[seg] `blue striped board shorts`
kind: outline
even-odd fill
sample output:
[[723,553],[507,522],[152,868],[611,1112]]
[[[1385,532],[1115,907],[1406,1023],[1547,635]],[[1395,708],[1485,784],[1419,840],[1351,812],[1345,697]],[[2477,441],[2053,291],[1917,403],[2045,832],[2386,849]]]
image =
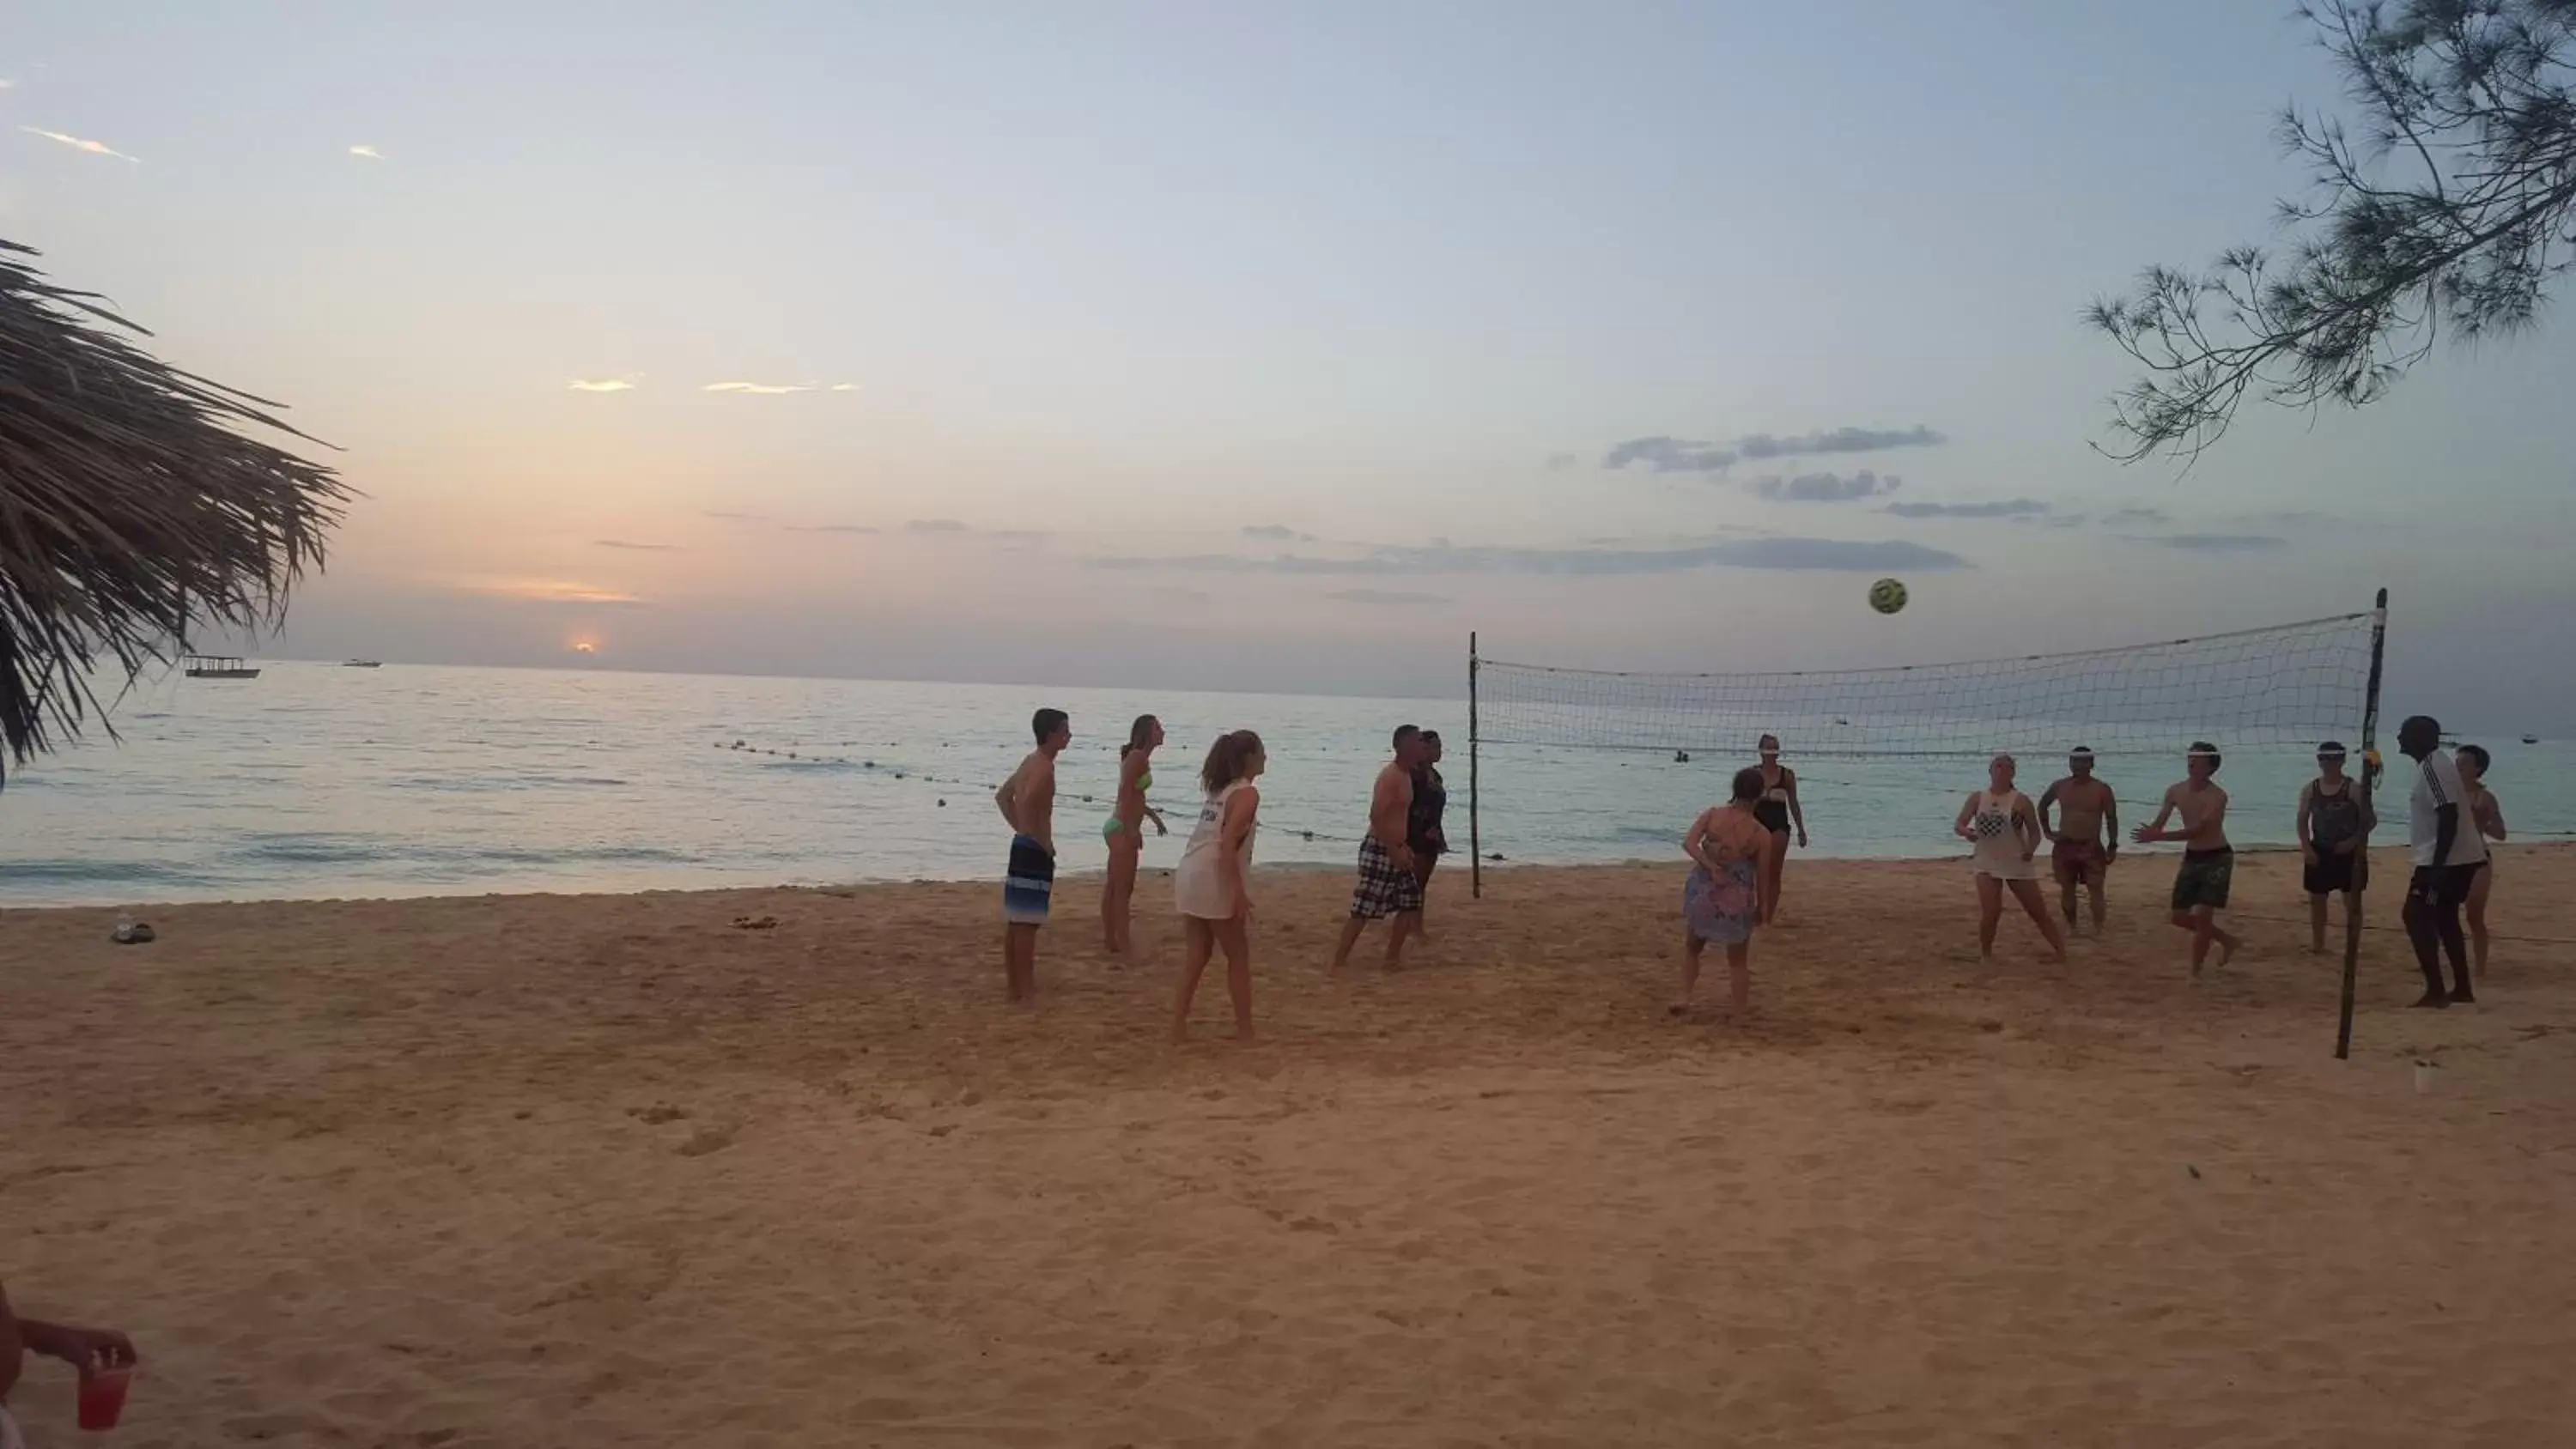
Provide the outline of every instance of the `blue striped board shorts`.
[[1055,866],[1054,858],[1035,840],[1025,835],[1014,835],[1003,890],[1003,914],[1006,922],[1013,924],[1042,925],[1047,921]]

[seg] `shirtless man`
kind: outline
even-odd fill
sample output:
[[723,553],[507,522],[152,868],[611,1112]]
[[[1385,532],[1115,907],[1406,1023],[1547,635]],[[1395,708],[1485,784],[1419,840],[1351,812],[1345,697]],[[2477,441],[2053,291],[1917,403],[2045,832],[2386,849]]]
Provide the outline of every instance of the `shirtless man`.
[[1358,879],[1349,916],[1341,933],[1328,974],[1341,977],[1352,949],[1369,920],[1394,916],[1385,964],[1387,971],[1400,969],[1403,943],[1420,928],[1423,896],[1414,854],[1408,843],[1408,825],[1413,793],[1413,771],[1429,757],[1420,729],[1407,723],[1393,733],[1393,758],[1379,770],[1373,789],[1369,829],[1358,851]]
[[[2116,800],[2113,789],[2093,775],[2094,756],[2089,747],[2077,746],[2069,755],[2069,775],[2047,787],[2037,805],[2041,828],[2052,845],[2052,871],[2060,888],[2062,913],[2071,935],[2077,926],[2077,887],[2081,883],[2089,897],[2090,917],[2097,936],[2103,930],[2106,914],[2104,890],[2108,866],[2115,856],[2119,837]],[[2059,824],[2049,824],[2052,804],[2060,809]]]
[[[2216,924],[2216,913],[2227,907],[2232,882],[2233,852],[2223,829],[2228,796],[2213,780],[2222,760],[2215,745],[2196,741],[2189,748],[2186,779],[2165,791],[2156,819],[2132,833],[2139,844],[2179,840],[2185,847],[2171,898],[2172,924],[2193,933],[2191,974],[2200,976],[2212,943],[2220,947],[2219,965],[2224,968],[2242,942]],[[2167,822],[2179,812],[2182,827],[2167,830]]]
[[1051,821],[1056,789],[1055,760],[1070,742],[1069,719],[1063,711],[1050,708],[1037,710],[1031,723],[1037,746],[997,790],[995,800],[1002,816],[1014,831],[1004,889],[1006,996],[1012,1002],[1025,1002],[1034,994],[1034,957],[1037,933],[1047,918],[1056,860]]

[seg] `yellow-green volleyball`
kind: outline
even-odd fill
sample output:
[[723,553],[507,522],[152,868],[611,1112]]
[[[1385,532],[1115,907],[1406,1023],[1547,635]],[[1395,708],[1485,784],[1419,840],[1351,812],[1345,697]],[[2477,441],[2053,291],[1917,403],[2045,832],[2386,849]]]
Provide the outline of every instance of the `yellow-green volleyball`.
[[1869,604],[1877,612],[1883,615],[1892,615],[1902,610],[1908,601],[1908,590],[1902,582],[1894,578],[1881,578],[1870,587],[1868,595]]

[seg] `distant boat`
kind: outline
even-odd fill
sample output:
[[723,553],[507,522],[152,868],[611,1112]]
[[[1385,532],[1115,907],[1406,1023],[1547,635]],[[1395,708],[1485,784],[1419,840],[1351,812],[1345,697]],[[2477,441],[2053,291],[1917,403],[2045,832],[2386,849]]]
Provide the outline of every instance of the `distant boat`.
[[2532,734],[2526,734],[2521,737],[2521,742],[2527,745],[2535,745],[2540,743],[2539,736]]
[[259,678],[261,671],[258,667],[248,666],[240,657],[192,655],[184,656],[185,672],[188,678],[245,680]]
[[382,667],[381,661],[362,659],[350,659],[344,661],[342,667],[353,668],[374,669]]

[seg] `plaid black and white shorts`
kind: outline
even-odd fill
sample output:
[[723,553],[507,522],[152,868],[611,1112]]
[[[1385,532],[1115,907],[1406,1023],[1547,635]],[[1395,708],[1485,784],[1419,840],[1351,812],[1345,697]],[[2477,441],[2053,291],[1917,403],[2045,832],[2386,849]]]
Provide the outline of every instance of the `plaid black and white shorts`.
[[1358,879],[1352,902],[1351,916],[1364,919],[1377,919],[1392,915],[1422,912],[1424,902],[1420,883],[1411,872],[1399,868],[1385,846],[1372,836],[1362,841],[1358,855]]

